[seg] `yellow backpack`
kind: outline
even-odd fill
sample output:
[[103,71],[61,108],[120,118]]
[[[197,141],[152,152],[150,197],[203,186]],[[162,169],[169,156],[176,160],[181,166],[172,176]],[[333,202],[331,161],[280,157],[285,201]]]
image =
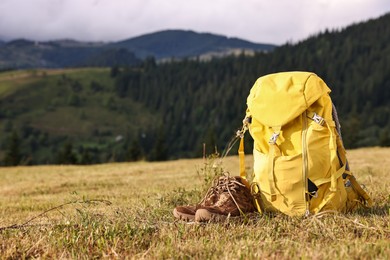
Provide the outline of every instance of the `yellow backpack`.
[[[253,86],[247,99],[247,110],[243,129],[248,128],[250,133],[254,140],[253,155],[254,159],[253,176],[251,186],[259,212],[281,212],[290,216],[316,214],[321,211],[332,210],[343,212],[351,211],[363,204],[371,206],[372,202],[369,196],[359,185],[349,169],[341,137],[336,111],[329,96],[330,90],[323,80],[313,73],[309,72],[281,72],[260,77]],[[243,133],[239,149],[240,159],[240,177],[246,177],[243,159]]]

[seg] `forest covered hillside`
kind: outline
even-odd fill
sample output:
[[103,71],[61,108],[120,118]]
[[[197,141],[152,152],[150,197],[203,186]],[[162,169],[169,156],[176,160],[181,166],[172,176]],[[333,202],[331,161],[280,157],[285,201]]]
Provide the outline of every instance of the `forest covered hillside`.
[[[55,70],[11,71],[0,73],[0,160],[3,165],[61,163],[97,163],[110,161],[159,160],[202,156],[202,145],[206,144],[208,154],[217,149],[220,153],[240,126],[246,107],[246,99],[253,84],[258,77],[273,72],[295,70],[312,71],[321,77],[332,90],[331,96],[338,110],[342,126],[343,138],[346,148],[354,148],[366,146],[390,146],[390,44],[390,13],[377,19],[355,24],[341,30],[326,31],[295,44],[288,44],[275,48],[271,53],[260,52],[252,56],[231,56],[206,62],[188,59],[180,61],[160,64],[153,58],[147,58],[139,66],[131,67],[114,66],[109,68]],[[248,153],[251,149],[250,138],[246,138]]]

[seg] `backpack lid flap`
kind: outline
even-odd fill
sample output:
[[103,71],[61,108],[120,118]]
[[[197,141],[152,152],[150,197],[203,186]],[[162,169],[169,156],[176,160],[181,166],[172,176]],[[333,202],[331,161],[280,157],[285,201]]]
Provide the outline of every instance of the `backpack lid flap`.
[[247,103],[250,115],[264,125],[269,126],[283,126],[301,114],[317,100],[325,94],[330,93],[330,90],[323,80],[313,73],[309,72],[282,72],[280,73],[270,74],[259,78],[255,83],[251,90],[247,100]]

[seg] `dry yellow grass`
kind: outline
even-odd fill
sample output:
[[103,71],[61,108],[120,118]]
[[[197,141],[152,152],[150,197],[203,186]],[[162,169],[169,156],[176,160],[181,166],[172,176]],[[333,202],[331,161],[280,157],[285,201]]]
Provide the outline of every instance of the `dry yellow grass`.
[[[390,255],[390,237],[389,222],[390,148],[366,148],[349,151],[348,156],[352,170],[360,183],[364,184],[373,198],[374,205],[372,209],[347,215],[323,215],[301,218],[255,216],[247,222],[232,220],[228,223],[203,225],[175,222],[171,213],[175,205],[197,202],[202,197],[204,181],[200,170],[205,162],[201,159],[149,163],[145,162],[121,163],[87,166],[44,166],[0,168],[0,228],[4,227],[0,232],[0,254],[2,258],[103,258],[138,258],[158,259],[162,258],[243,259],[335,258],[339,259],[387,259]],[[238,160],[236,156],[223,159],[223,167],[233,175],[238,173]],[[38,215],[64,203],[68,204],[39,216]],[[251,157],[247,155],[247,166],[251,166]],[[18,226],[35,217],[24,226]],[[14,228],[5,228],[14,225]]]

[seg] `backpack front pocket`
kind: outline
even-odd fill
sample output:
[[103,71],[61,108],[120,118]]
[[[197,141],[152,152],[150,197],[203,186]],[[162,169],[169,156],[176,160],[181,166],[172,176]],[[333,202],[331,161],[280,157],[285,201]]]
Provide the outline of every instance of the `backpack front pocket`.
[[269,172],[268,159],[269,161],[268,155],[262,153],[254,149],[254,177],[253,181],[259,184],[261,191],[268,203],[282,212],[289,215],[297,215],[305,213],[306,208],[305,195],[306,190],[305,185],[306,182],[303,175],[302,160],[302,154],[298,154],[293,156],[278,156],[274,158],[273,173],[273,180],[275,184],[276,192],[276,200],[272,201],[271,198]]

